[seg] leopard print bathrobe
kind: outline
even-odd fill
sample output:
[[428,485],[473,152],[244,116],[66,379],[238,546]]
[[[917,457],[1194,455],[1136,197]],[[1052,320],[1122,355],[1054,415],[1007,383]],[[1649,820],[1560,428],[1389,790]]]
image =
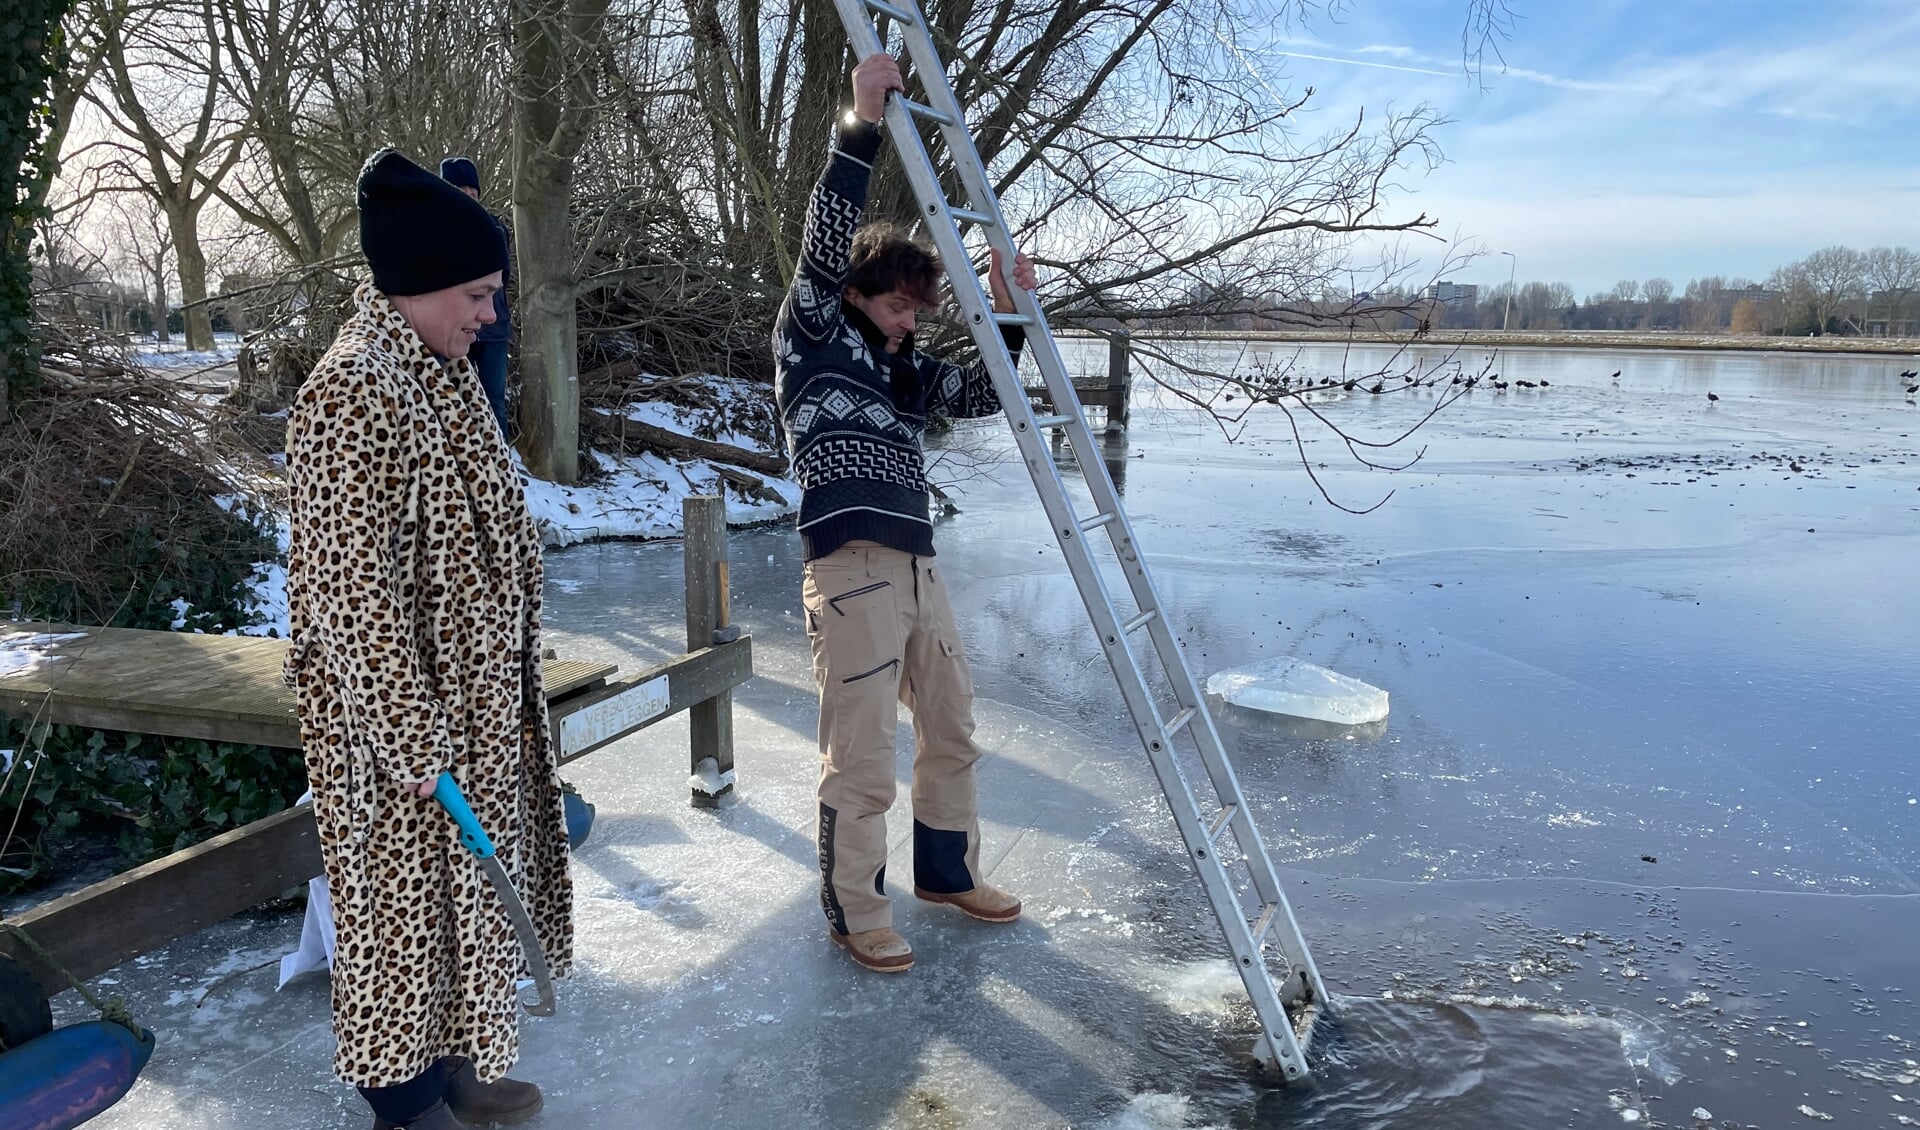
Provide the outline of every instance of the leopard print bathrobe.
[[499,900],[438,803],[410,791],[450,767],[526,903],[556,977],[571,967],[572,927],[564,816],[542,684],[540,633],[542,570],[539,539],[484,392],[467,360],[440,363],[389,300],[369,283],[355,293],[356,311],[300,390],[289,417],[287,453],[291,541],[287,576],[293,641],[288,657],[337,935],[332,984],[337,1074],[351,1085],[386,1086],[405,1082],[445,1055],[468,1055],[486,1082],[503,1076],[518,1055],[516,977],[527,976],[519,943]]

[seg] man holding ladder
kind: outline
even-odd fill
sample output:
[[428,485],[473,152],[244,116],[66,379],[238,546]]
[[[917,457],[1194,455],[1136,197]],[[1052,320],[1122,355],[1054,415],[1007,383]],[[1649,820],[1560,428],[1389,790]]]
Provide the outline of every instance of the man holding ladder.
[[[942,268],[936,255],[895,228],[860,225],[889,91],[905,91],[898,63],[885,53],[861,61],[853,76],[854,109],[837,128],[829,161],[809,206],[795,278],[774,330],[778,404],[795,475],[803,489],[799,523],[806,562],[803,597],[821,703],[818,838],[824,908],[832,939],[868,970],[902,973],[913,965],[913,950],[894,929],[884,885],[887,840],[885,816],[895,797],[895,731],[900,703],[912,710],[916,745],[912,794],[915,895],[989,922],[1012,923],[1021,913],[1017,898],[984,882],[973,769],[981,751],[973,741],[972,684],[945,586],[935,567],[921,437],[930,417],[967,418],[995,415],[1002,407],[984,365],[957,366],[914,349],[916,317],[939,306]],[[1015,309],[1001,256],[994,252],[990,283],[997,310]],[[1026,255],[1017,255],[1012,283],[1032,290],[1036,275]],[[1004,330],[1009,348],[1018,353],[1022,330]]]

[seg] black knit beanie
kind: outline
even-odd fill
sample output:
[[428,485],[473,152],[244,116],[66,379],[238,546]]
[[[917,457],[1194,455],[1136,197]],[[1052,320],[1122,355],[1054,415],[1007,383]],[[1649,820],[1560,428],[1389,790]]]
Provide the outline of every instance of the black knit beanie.
[[384,149],[370,158],[359,177],[358,192],[361,248],[371,266],[375,286],[389,296],[418,296],[467,283],[506,269],[508,253],[504,235],[482,205],[439,176],[416,165],[394,149]]
[[473,188],[477,192],[481,187],[477,168],[473,161],[464,157],[446,157],[440,163],[439,171],[442,178],[457,187]]

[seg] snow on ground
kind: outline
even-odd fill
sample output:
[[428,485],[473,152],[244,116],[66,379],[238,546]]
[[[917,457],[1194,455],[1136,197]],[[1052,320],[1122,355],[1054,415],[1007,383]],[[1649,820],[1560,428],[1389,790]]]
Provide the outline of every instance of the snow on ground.
[[[688,496],[722,494],[725,485],[712,465],[704,461],[678,462],[651,455],[624,457],[593,453],[607,473],[592,485],[564,486],[524,476],[528,505],[547,547],[560,547],[588,541],[617,538],[667,538],[681,535],[682,503]],[[726,491],[729,525],[750,525],[781,518],[798,509],[799,485],[786,479],[763,479],[768,488],[781,495],[782,503],[745,500],[735,491]]]
[[[748,498],[722,480],[714,464],[704,460],[680,461],[654,455],[624,456],[592,451],[589,458],[603,471],[589,484],[566,486],[531,477],[517,452],[512,456],[522,479],[529,509],[547,547],[556,548],[597,540],[675,538],[682,534],[682,504],[689,496],[720,494],[727,498],[727,522],[736,527],[781,520],[797,511],[801,491],[792,480],[755,475],[780,501]],[[695,407],[647,401],[629,406],[625,416],[682,434],[764,452],[765,443],[741,428],[760,423],[772,431],[771,391],[738,379],[713,377],[698,390],[711,406]],[[262,512],[278,544],[277,558],[258,563],[251,581],[253,622],[232,634],[285,637],[289,632],[285,558],[289,540],[283,511],[261,507],[258,501],[232,497],[219,500],[229,509],[247,504]],[[176,608],[176,628],[186,621],[192,609]]]
[[164,370],[212,368],[233,361],[240,351],[242,342],[238,334],[230,333],[215,333],[215,348],[210,351],[187,351],[184,341],[177,339],[164,343],[157,342],[151,337],[136,338],[130,341],[128,358],[130,362],[143,368]]

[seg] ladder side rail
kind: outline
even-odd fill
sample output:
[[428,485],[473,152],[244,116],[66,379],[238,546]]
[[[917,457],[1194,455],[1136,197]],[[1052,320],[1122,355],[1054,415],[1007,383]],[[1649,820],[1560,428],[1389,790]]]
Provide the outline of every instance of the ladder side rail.
[[[959,103],[923,17],[902,28],[903,38],[929,104],[949,119],[938,124],[966,196],[965,207],[988,216],[992,222],[984,227],[987,241],[1010,265],[1018,250],[996,192],[992,188],[967,126],[964,108]],[[1028,318],[1026,331],[1042,377],[1057,412],[1069,414],[1084,422],[1084,408],[1062,362],[1048,321],[1035,293],[1011,286],[1016,313]],[[1069,439],[1076,442],[1075,457],[1085,461],[1087,449],[1076,441],[1091,442],[1090,430],[1083,438],[1069,425]],[[985,353],[978,321],[969,326]],[[923,210],[931,202],[922,200]]]

